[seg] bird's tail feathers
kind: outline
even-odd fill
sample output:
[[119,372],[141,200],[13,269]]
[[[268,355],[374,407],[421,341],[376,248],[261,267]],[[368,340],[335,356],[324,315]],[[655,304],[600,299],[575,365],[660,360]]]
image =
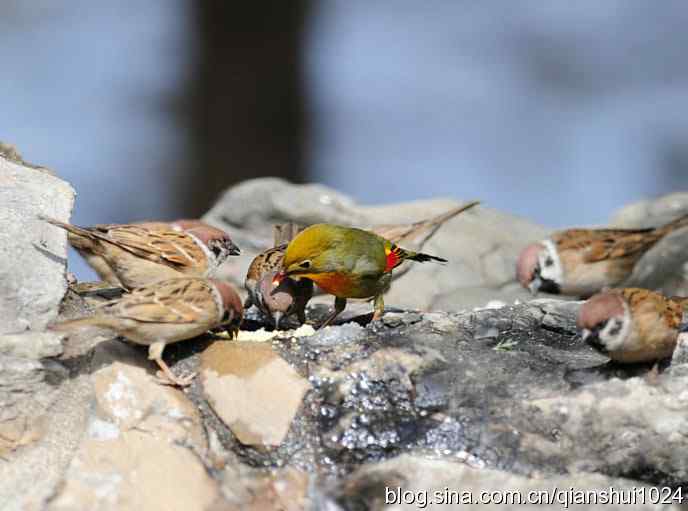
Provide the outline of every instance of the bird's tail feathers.
[[87,317],[63,321],[50,325],[49,329],[55,331],[60,331],[67,332],[85,328],[107,328],[108,326],[106,320],[104,323],[103,318],[95,317]]
[[419,252],[418,253],[414,252],[407,252],[407,255],[406,259],[418,262],[430,262],[447,263],[448,261],[446,259]]
[[684,227],[688,227],[688,213],[683,215],[663,226],[657,228],[657,232],[662,235],[666,235],[676,230],[680,229]]
[[48,216],[42,215],[38,215],[38,218],[51,224],[61,228],[73,234],[80,236],[84,236],[88,237],[91,235],[90,231],[85,229],[56,219]]

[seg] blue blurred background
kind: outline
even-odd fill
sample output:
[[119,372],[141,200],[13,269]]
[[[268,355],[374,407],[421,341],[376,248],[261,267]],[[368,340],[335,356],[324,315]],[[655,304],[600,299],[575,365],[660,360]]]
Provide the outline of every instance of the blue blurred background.
[[[215,1],[150,0],[146,2],[66,0],[0,0],[0,59],[2,63],[0,140],[15,144],[26,159],[50,167],[73,184],[78,193],[74,222],[83,224],[200,215],[225,186],[243,179],[270,175],[329,184],[365,203],[386,202],[443,196],[473,198],[552,227],[605,223],[614,209],[632,201],[686,188],[688,113],[688,4],[683,0],[553,1],[419,1],[372,2],[364,0],[274,2],[272,7]],[[77,276],[89,276],[83,266],[72,260]]]

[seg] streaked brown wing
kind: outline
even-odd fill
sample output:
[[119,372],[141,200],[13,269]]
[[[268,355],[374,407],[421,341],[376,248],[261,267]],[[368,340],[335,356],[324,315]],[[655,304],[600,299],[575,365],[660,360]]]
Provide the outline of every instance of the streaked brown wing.
[[133,225],[129,225],[111,229],[107,235],[108,239],[121,248],[148,260],[181,268],[193,266],[200,264],[204,261],[205,255],[202,250],[187,233],[170,230],[151,230]]
[[653,234],[654,229],[629,230],[623,229],[571,229],[554,234],[552,238],[560,250],[579,250],[584,251],[584,262],[595,262],[609,259],[622,258],[638,254],[646,250],[658,240]]
[[163,281],[154,285],[136,290],[116,302],[105,304],[113,315],[126,319],[131,319],[142,322],[161,323],[184,323],[212,321],[217,314],[217,307],[212,288],[208,282],[203,279],[186,278]]

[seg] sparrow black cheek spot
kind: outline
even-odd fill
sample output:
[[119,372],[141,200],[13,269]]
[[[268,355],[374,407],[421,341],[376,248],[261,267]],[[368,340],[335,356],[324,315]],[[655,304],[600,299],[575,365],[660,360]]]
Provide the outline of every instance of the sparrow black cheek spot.
[[622,327],[622,322],[618,320],[614,319],[610,320],[609,321],[611,327],[608,332],[609,335],[614,336],[618,335],[621,331]]
[[540,278],[541,282],[540,286],[539,291],[548,293],[553,294],[560,294],[560,285],[555,282],[551,280],[543,278]]

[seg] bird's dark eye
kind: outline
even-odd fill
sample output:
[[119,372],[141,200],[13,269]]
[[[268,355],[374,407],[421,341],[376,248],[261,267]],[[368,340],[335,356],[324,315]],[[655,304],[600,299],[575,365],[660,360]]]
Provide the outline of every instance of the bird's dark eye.
[[225,311],[222,317],[222,323],[224,323],[228,322],[231,318],[231,313],[229,310],[225,310]]
[[300,267],[304,269],[306,269],[310,268],[311,264],[312,263],[308,260],[306,260],[299,264]]
[[551,257],[547,257],[545,260],[544,265],[547,267],[549,267],[553,265],[554,263],[553,259]]
[[210,249],[216,257],[221,255],[223,248],[220,243],[215,242],[211,242],[209,246]]

